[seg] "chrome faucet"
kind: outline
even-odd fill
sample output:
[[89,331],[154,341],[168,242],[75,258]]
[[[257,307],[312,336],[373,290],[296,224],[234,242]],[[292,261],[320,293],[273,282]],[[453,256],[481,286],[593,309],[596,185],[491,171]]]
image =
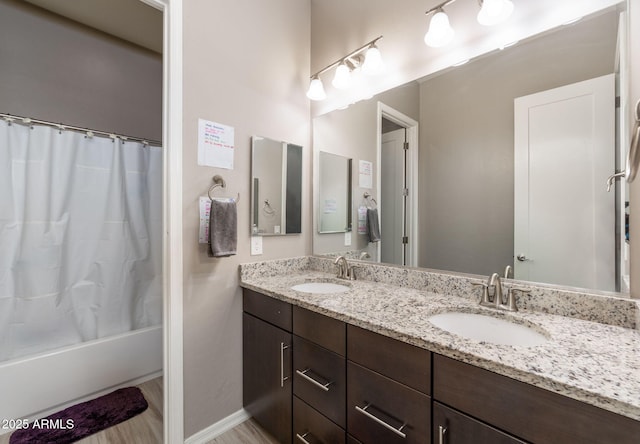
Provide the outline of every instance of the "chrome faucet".
[[353,269],[353,267],[348,264],[347,260],[344,256],[340,255],[335,259],[334,263],[337,267],[337,278],[344,279],[355,280],[355,275]]

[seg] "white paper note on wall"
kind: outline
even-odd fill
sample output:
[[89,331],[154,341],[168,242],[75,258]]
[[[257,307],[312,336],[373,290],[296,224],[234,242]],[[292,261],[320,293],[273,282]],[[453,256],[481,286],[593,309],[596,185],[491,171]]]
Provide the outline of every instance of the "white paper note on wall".
[[373,163],[368,161],[360,160],[359,163],[359,188],[365,188],[372,189],[372,175]]
[[198,165],[217,167],[228,169],[233,169],[234,165],[234,128],[226,125],[202,119],[198,119]]

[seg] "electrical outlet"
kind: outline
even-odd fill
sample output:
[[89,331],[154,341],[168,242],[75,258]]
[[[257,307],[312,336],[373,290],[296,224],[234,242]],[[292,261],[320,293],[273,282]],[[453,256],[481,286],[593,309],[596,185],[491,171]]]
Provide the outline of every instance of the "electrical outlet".
[[252,236],[251,239],[251,255],[262,255],[263,253],[263,241],[262,236]]
[[352,240],[352,236],[350,230],[349,232],[345,232],[344,243],[345,246],[351,246]]

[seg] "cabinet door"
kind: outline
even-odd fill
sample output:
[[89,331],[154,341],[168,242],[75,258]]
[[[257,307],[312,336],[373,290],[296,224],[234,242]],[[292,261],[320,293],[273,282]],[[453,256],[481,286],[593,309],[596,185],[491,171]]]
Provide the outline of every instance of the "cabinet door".
[[294,345],[293,352],[293,393],[341,427],[346,428],[345,402],[346,396],[346,363],[345,358],[294,335],[293,340]]
[[474,419],[447,407],[435,401],[433,407],[433,444],[524,444],[524,442],[502,432]]
[[295,444],[345,444],[345,431],[299,398],[295,396],[293,398],[293,435]]
[[429,397],[413,389],[349,361],[347,365],[347,421],[348,433],[364,444],[392,444],[396,443],[417,444],[426,444],[430,443],[431,425],[431,412],[430,407],[431,401]]
[[243,315],[243,405],[255,420],[281,443],[291,443],[292,393],[291,362],[291,334],[244,312]]

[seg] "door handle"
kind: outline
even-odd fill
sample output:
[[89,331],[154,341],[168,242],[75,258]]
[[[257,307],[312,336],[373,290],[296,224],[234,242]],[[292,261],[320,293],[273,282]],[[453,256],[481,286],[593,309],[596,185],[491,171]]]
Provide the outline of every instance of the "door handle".
[[287,345],[283,342],[281,342],[280,345],[280,388],[284,387],[284,385],[285,381],[290,378],[289,377],[284,375],[284,351],[290,347],[291,346]]

